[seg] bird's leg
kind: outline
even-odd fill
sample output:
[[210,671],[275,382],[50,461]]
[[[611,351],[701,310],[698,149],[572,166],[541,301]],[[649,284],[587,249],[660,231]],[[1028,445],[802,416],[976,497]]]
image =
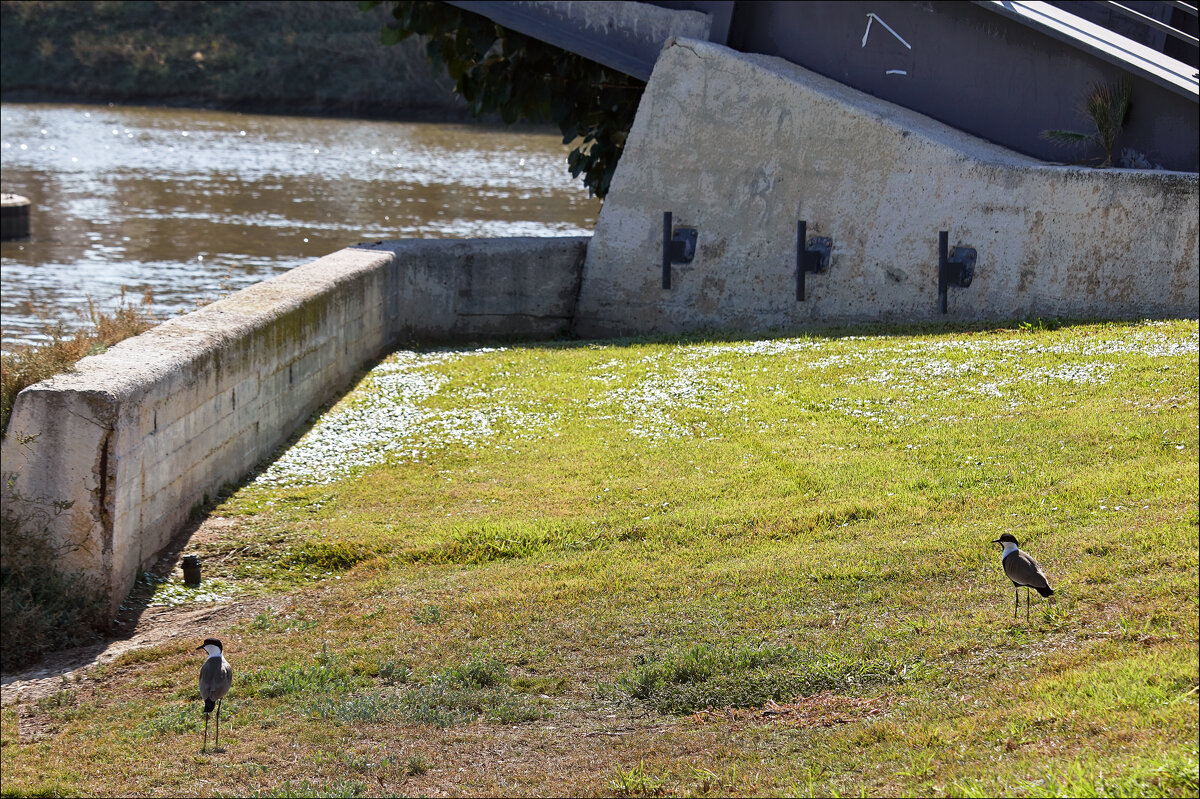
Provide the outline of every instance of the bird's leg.
[[219,751],[219,726],[221,707],[221,700],[218,700],[216,722],[215,742],[214,747],[215,751]]
[[1028,586],[1026,586],[1027,606],[1027,621],[1029,621],[1030,609],[1030,590]]
[[206,750],[207,734],[207,729],[209,716],[208,712],[204,714],[205,720],[204,737],[204,741],[202,745],[202,753]]
[[1019,604],[1019,587],[1015,587],[1015,595],[1016,603],[1014,607],[1014,620],[1018,618]]

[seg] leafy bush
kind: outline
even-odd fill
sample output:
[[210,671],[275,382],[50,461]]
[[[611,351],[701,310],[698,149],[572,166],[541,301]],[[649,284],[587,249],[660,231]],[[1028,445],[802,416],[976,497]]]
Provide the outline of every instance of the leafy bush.
[[[635,116],[646,83],[585,58],[495,24],[487,18],[441,2],[395,2],[392,13],[394,20],[382,29],[382,42],[394,45],[416,34],[425,38],[427,56],[437,73],[443,65],[473,115],[498,114],[505,123],[553,121],[560,128],[564,144],[577,144],[567,158],[572,177],[583,175],[583,183],[596,197],[605,197]],[[366,11],[380,2],[368,0],[359,4]]]

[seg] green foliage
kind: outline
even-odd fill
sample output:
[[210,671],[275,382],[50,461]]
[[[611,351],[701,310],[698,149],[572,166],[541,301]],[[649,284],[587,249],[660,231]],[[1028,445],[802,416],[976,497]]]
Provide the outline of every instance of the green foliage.
[[[203,727],[203,715],[193,702],[186,705],[174,705],[157,708],[153,714],[143,720],[133,731],[134,736],[140,738],[152,737],[168,734],[181,734],[200,733]],[[222,703],[222,723],[227,722],[231,716],[231,703]]]
[[486,688],[493,687],[509,682],[509,676],[506,669],[500,661],[493,657],[476,655],[467,661],[457,666],[445,670],[440,676],[439,681],[451,685],[467,688]]
[[666,781],[664,777],[652,774],[646,770],[644,761],[640,761],[637,765],[627,770],[617,768],[614,778],[609,782],[609,787],[616,796],[658,796],[664,794],[663,786]]
[[400,684],[408,682],[412,678],[413,673],[410,667],[406,664],[389,659],[390,660],[381,660],[377,665],[377,672],[378,676],[383,682],[393,684]]
[[278,787],[265,791],[255,791],[245,794],[250,797],[268,799],[290,799],[303,797],[307,799],[315,797],[357,797],[366,795],[368,787],[364,782],[357,780],[336,780],[326,784],[317,785],[307,780],[301,780],[295,783],[290,780],[286,780]]
[[413,617],[418,623],[430,625],[442,625],[445,621],[445,616],[440,606],[428,605],[413,613]]
[[286,663],[274,669],[257,671],[240,678],[236,684],[239,689],[248,695],[268,698],[301,694],[327,694],[344,693],[365,683],[363,679],[355,675],[342,663],[342,658],[323,650],[313,656],[314,663],[297,665]]
[[316,541],[305,543],[292,552],[289,558],[290,563],[298,567],[334,571],[346,571],[360,562],[374,557],[376,553],[365,547],[353,543]]
[[703,644],[698,644],[682,654],[663,658],[653,656],[645,660],[630,674],[622,676],[617,683],[635,698],[646,699],[658,688],[667,683],[679,684],[704,682],[723,672],[740,672],[772,665],[798,662],[801,654],[792,646],[777,647],[765,646],[718,650]]
[[5,92],[87,99],[91,101],[144,101],[199,103],[246,109],[390,115],[406,115],[417,109],[443,116],[461,116],[461,104],[450,91],[448,81],[431,75],[418,42],[395,48],[379,48],[376,31],[385,18],[384,9],[366,16],[351,2],[221,2],[118,0],[103,2],[63,2],[56,0],[7,0],[0,4],[3,65],[0,84]]
[[1053,142],[1066,145],[1078,145],[1093,142],[1099,144],[1105,155],[1100,167],[1105,168],[1112,165],[1114,143],[1124,126],[1130,109],[1132,85],[1127,75],[1115,84],[1097,82],[1090,87],[1084,101],[1084,111],[1096,129],[1091,134],[1062,130],[1046,130],[1042,132],[1042,137]]
[[[564,144],[577,144],[567,158],[572,177],[581,175],[590,192],[602,198],[606,195],[645,87],[645,83],[589,60],[498,25],[483,17],[442,2],[395,2],[392,13],[395,19],[382,29],[382,42],[391,46],[415,34],[424,38],[427,56],[436,71],[444,67],[473,115],[498,114],[505,123],[553,121],[560,128]],[[359,4],[366,11],[380,2],[368,0]]]
[[[1191,753],[1179,755],[1150,754],[1132,763],[1120,773],[1115,774],[1091,763],[1076,761],[1057,773],[1048,774],[1045,778],[1025,785],[1031,795],[1050,797],[1170,797],[1196,796],[1200,786],[1200,771],[1194,749]],[[1003,787],[976,780],[951,786],[949,794],[971,797],[987,797],[1005,793]]]
[[[410,549],[402,554],[401,558],[419,563],[442,563],[475,564],[512,559],[522,559],[557,550],[583,550],[600,548],[607,542],[602,534],[586,529],[587,525],[577,520],[573,522],[555,521],[551,523],[520,520],[515,522],[501,522],[483,521],[459,524],[448,539],[432,547]],[[438,623],[439,610],[432,609],[421,619],[426,623]]]

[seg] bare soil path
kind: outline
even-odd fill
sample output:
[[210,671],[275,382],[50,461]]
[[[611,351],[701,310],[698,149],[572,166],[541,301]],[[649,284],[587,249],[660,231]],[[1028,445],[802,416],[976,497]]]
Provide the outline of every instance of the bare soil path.
[[[240,601],[225,603],[205,603],[182,606],[136,608],[123,613],[115,626],[116,631],[92,644],[52,653],[30,669],[0,677],[0,706],[35,704],[38,700],[55,694],[66,686],[87,682],[89,670],[112,661],[127,652],[160,645],[178,639],[195,639],[198,646],[210,630],[225,627],[258,615],[270,604],[280,605],[280,597],[256,597]],[[184,529],[150,571],[163,577],[179,569],[179,553],[186,546],[192,546],[229,534],[237,525],[233,519],[209,517]],[[29,714],[21,712],[22,721]]]

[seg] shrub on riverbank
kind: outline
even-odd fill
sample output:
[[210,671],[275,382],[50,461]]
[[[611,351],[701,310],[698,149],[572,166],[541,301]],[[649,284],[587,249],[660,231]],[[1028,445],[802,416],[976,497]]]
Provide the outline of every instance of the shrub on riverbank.
[[429,113],[459,115],[463,104],[452,92],[452,82],[431,73],[419,40],[384,48],[380,41],[380,26],[388,18],[386,8],[364,14],[355,2],[22,2],[0,2],[1,86],[6,99],[39,99],[45,97],[79,100],[195,104],[266,111],[350,113],[377,116]]
[[138,305],[126,303],[123,299],[115,310],[109,313],[97,309],[91,299],[87,303],[89,327],[68,334],[61,322],[46,328],[47,341],[39,344],[17,346],[9,353],[0,356],[0,430],[6,432],[10,414],[17,394],[26,387],[71,369],[77,361],[88,355],[97,354],[121,340],[143,332],[157,323],[149,312],[149,295]]

